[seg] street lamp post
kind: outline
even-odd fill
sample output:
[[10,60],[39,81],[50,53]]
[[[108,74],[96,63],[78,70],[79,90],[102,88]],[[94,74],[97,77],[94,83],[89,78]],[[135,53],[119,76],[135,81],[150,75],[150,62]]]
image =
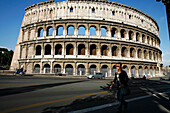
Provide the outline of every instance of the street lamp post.
[[166,7],[167,19],[169,32],[169,41],[170,39],[170,0],[155,0],[158,2],[162,1],[162,4],[163,2]]

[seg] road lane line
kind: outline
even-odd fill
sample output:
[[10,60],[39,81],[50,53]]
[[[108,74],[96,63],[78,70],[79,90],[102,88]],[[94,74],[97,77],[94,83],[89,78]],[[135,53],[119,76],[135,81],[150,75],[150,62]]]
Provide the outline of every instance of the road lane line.
[[1,113],[8,113],[13,112],[19,110],[30,108],[44,105],[49,104],[50,104],[63,101],[72,100],[73,99],[85,97],[95,95],[107,93],[109,92],[105,91],[104,92],[100,92],[88,94],[76,96],[62,99],[50,101],[43,102],[29,105],[22,106],[9,109],[5,110],[2,110]]

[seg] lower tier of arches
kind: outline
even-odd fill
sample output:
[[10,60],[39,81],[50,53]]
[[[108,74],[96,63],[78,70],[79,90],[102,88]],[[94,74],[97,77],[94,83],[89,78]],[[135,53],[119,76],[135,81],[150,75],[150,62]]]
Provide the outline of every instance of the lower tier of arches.
[[65,74],[68,76],[85,76],[91,74],[95,74],[96,72],[100,72],[105,74],[106,77],[114,77],[116,72],[117,72],[116,66],[115,66],[117,62],[121,62],[122,63],[122,67],[127,73],[129,77],[140,78],[141,78],[145,75],[147,77],[152,77],[161,76],[161,68],[157,63],[141,62],[120,61],[103,61],[87,60],[89,61],[81,60],[60,60],[56,60],[52,59],[54,60],[38,60],[34,61],[24,62],[24,60],[20,61],[19,62],[20,67],[24,65],[24,69],[27,70],[26,74],[58,74],[60,73]]

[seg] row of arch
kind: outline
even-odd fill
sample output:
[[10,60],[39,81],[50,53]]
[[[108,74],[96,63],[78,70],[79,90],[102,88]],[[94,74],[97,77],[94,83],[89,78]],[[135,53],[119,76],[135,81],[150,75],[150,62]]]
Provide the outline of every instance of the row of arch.
[[[136,49],[133,47],[132,46],[129,50],[127,47],[123,47],[119,48],[118,46],[112,46],[111,49],[111,53],[110,53],[108,45],[102,45],[101,48],[99,48],[95,45],[97,44],[91,44],[89,50],[89,55],[97,55],[98,53],[98,51],[100,51],[100,55],[105,56],[110,56],[108,55],[115,56],[119,56],[121,50],[121,56],[123,57],[127,57],[129,56],[127,55],[131,55],[129,57],[137,58],[139,58],[158,60],[159,57],[157,52],[149,51],[140,49]],[[79,44],[76,53],[77,51],[77,55],[84,55],[88,54],[86,52],[87,46],[86,48],[85,44]],[[72,44],[67,44],[66,47],[66,55],[75,55],[74,49],[75,49],[74,45]],[[61,44],[56,44],[54,50],[54,55],[63,55],[63,48]],[[48,45],[45,45],[44,51],[44,55],[52,55],[51,50],[52,52],[52,49],[50,44],[46,44]],[[42,55],[42,49],[41,45],[37,45],[35,50],[35,52],[36,50],[35,55]]]
[[[138,20],[138,23],[139,21],[142,25],[144,24],[148,24],[145,26],[150,26],[154,28],[156,27],[154,26],[158,26],[157,25],[153,19],[149,17],[147,21],[147,19],[145,19],[146,17],[146,15],[144,19],[143,16],[142,18],[143,12],[142,15],[140,11],[140,16],[139,13],[137,13],[138,15],[134,14],[134,12],[132,13],[133,12],[129,13],[123,11],[125,10],[115,10],[111,9],[114,7],[108,8],[102,7],[98,8],[100,7],[83,6],[85,5],[83,3],[81,7],[79,3],[78,7],[77,5],[75,6],[66,6],[62,5],[61,7],[56,7],[58,8],[53,7],[45,9],[42,9],[38,11],[36,10],[27,12],[26,14],[26,18],[27,16],[28,20],[30,20],[29,18],[33,17],[35,18],[37,16],[48,16],[48,14],[51,19],[53,14],[53,18],[56,15],[60,15],[61,14],[59,13],[64,11],[64,14],[63,15],[69,11],[66,11],[69,10],[71,12],[70,15],[74,12],[73,11],[76,13],[78,11],[74,11],[75,9],[79,11],[80,11],[80,14],[79,14],[81,17],[81,11],[87,11],[85,10],[81,10],[84,9],[90,9],[91,11],[91,13],[90,12],[86,12],[91,14],[92,14],[96,12],[100,9],[100,10],[102,9],[107,11],[108,12],[104,12],[104,16],[106,13],[108,17],[108,13],[111,16],[115,15],[117,13],[118,15],[119,13],[121,17],[123,16],[127,16],[127,18],[132,19],[130,18],[134,18]],[[58,13],[56,14],[55,13],[57,9],[58,11]],[[97,12],[100,13],[102,12]],[[117,9],[119,9],[118,7]],[[66,10],[64,9],[68,9]],[[135,11],[137,11],[136,9]],[[83,9],[80,9],[81,8]],[[31,15],[33,16],[30,16]]]
[[[74,66],[73,68],[72,64],[67,64],[65,68],[66,69],[62,69],[61,65],[59,64],[54,65],[53,70],[52,68],[52,72],[51,72],[51,68],[49,64],[45,64],[42,69],[43,72],[41,72],[41,68],[39,64],[36,64],[34,67],[34,68],[33,72],[36,73],[41,73],[39,72],[44,73],[66,73],[68,75],[86,75],[87,73],[90,74],[95,74],[97,71],[97,66],[94,64],[89,67],[89,72],[86,71],[88,71],[84,65],[83,64],[79,64],[77,67],[76,72],[74,72]],[[135,66],[131,66],[129,69],[128,66],[124,65],[123,68],[127,73],[128,74],[130,74],[129,77],[138,77],[140,78],[144,76],[144,75],[148,77],[150,76],[151,77],[156,75],[156,72],[159,73],[159,68],[157,67],[152,67],[148,68],[146,65],[144,68],[141,66],[140,65],[137,69]],[[108,66],[107,65],[103,65],[100,70],[100,72],[104,73],[106,77],[109,76],[114,76],[117,71],[116,66],[114,65],[111,70],[111,74],[110,71],[110,70]]]
[[[159,45],[159,41],[155,40],[157,39],[151,38],[151,37],[144,34],[138,33],[140,32],[135,32],[131,30],[128,31],[122,28],[123,29],[119,29],[114,27],[110,29],[110,34],[109,32],[109,28],[105,27],[107,26],[102,26],[99,28],[98,29],[95,25],[91,25],[89,31],[89,35],[95,35],[99,34],[98,31],[99,33],[100,31],[100,36],[106,36],[104,37],[108,36],[115,37],[125,38],[129,40],[135,40],[135,41],[149,44],[153,46],[156,46],[158,42],[158,47]],[[49,36],[53,36],[54,30],[53,32],[53,28],[52,26],[48,26],[46,29],[46,35],[44,32],[44,28],[42,27],[38,28],[38,33],[37,37]],[[83,25],[79,25],[77,29],[78,29],[78,35],[86,35],[88,34],[86,29],[88,28]],[[71,25],[67,26],[67,35],[75,35],[75,26]],[[63,34],[64,32],[64,27],[62,25],[58,25],[60,26],[57,26],[56,30],[56,34],[54,35],[65,35]]]

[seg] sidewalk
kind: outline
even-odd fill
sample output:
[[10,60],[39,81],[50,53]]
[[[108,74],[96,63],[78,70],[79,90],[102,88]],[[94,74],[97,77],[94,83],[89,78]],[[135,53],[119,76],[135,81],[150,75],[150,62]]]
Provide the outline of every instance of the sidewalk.
[[[154,95],[143,96],[140,98],[136,98],[126,100],[129,102],[128,105],[128,109],[122,112],[123,113],[170,113],[170,101],[169,99],[170,95],[170,91],[166,93],[160,93],[155,95],[153,94]],[[68,113],[116,113],[117,104],[119,103],[113,103],[112,105],[110,104],[99,106],[91,108],[89,108],[81,110],[70,112]]]

